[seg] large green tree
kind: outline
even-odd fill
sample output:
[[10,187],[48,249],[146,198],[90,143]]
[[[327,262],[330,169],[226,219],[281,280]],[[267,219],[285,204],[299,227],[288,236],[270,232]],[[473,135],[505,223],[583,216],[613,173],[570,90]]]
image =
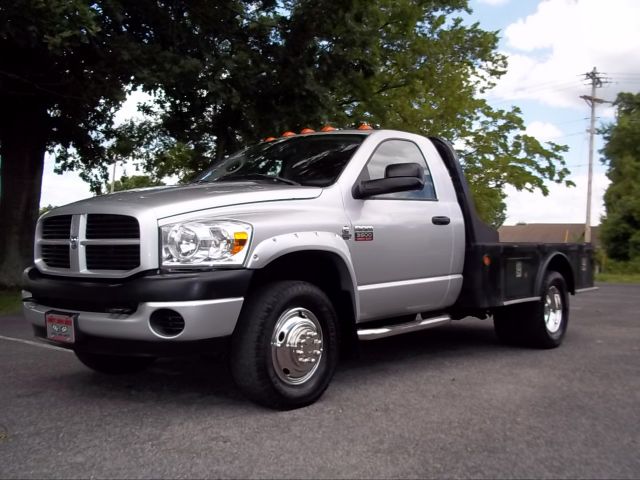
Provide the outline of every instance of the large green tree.
[[124,127],[124,138],[135,139],[139,148],[131,156],[144,161],[146,169],[156,176],[177,175],[186,178],[216,158],[246,143],[287,130],[320,125],[331,120],[336,126],[353,126],[363,120],[387,128],[394,128],[456,140],[480,215],[496,227],[505,220],[504,186],[547,192],[546,181],[563,182],[568,172],[561,157],[565,147],[551,143],[544,145],[526,134],[519,109],[493,110],[482,96],[506,70],[505,58],[497,52],[497,33],[482,30],[477,24],[466,25],[456,14],[467,9],[467,1],[386,0],[345,2],[317,1],[282,2],[280,10],[255,10],[242,16],[245,25],[235,43],[214,43],[217,61],[225,65],[224,69],[204,68],[186,83],[172,86],[154,99],[151,120]]
[[[467,0],[354,0],[346,3],[326,0],[231,0],[175,2],[108,0],[18,0],[0,5],[0,54],[4,60],[0,76],[0,154],[2,158],[2,184],[0,249],[4,254],[0,267],[0,283],[17,282],[19,270],[29,262],[45,149],[55,150],[59,170],[78,170],[97,193],[102,190],[110,162],[136,157],[154,179],[175,173],[183,178],[242,145],[281,131],[332,122],[345,127],[363,120],[388,128],[397,128],[456,140],[482,216],[497,225],[504,219],[504,185],[546,191],[545,180],[562,182],[567,173],[561,158],[563,147],[553,144],[543,145],[525,133],[519,110],[492,110],[481,96],[506,69],[505,58],[497,53],[498,32],[485,32],[477,24],[467,25],[458,16],[468,10]],[[154,97],[144,108],[149,120],[113,128],[113,114],[128,92],[139,86]]]
[[88,171],[105,171],[114,151],[111,147],[117,136],[112,127],[114,114],[132,88],[139,86],[151,92],[164,88],[170,93],[172,85],[188,84],[191,78],[198,78],[204,68],[220,68],[207,58],[216,56],[209,49],[214,39],[240,27],[237,11],[262,9],[262,2],[245,2],[238,0],[163,2],[152,0],[15,0],[0,2],[0,253],[0,285],[19,284],[21,271],[31,261],[34,229],[37,218],[45,150],[59,150],[59,169],[81,169],[88,180],[92,178]]
[[625,261],[640,259],[640,98],[640,94],[620,93],[616,100],[617,114],[616,121],[603,129],[605,144],[603,149],[604,161],[608,166],[607,176],[612,181],[604,195],[606,215],[602,222],[602,237],[608,256],[616,260]]

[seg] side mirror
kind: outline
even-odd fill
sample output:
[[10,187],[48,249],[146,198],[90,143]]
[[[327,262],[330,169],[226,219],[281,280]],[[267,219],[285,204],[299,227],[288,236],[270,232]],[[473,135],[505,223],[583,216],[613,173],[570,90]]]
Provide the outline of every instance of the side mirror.
[[416,163],[399,163],[388,165],[385,170],[385,178],[358,182],[353,189],[353,197],[357,199],[361,199],[377,195],[406,191],[421,190],[424,186],[424,168],[420,165]]

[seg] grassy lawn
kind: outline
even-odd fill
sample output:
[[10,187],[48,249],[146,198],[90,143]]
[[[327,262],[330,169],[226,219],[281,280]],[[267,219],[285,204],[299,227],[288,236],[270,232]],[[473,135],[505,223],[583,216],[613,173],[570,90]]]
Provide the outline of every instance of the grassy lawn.
[[600,282],[611,283],[640,283],[640,274],[609,273],[601,273],[596,276],[596,281]]
[[14,314],[19,312],[21,309],[21,299],[20,290],[8,290],[0,289],[0,315]]

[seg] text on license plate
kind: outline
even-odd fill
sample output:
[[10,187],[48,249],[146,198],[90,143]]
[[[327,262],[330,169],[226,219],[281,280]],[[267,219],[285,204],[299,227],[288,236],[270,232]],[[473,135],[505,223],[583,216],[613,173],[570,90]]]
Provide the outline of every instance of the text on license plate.
[[77,314],[62,312],[50,311],[45,314],[46,330],[48,339],[64,343],[75,343],[75,320]]

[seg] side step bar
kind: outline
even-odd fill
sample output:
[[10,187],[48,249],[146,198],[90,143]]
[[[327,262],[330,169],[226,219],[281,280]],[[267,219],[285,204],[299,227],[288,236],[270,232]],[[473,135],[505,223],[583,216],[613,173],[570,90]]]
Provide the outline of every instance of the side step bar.
[[375,340],[381,338],[403,334],[435,327],[448,323],[452,320],[449,315],[428,318],[424,319],[418,314],[414,321],[399,324],[386,326],[375,328],[365,328],[357,330],[358,338],[361,340]]

